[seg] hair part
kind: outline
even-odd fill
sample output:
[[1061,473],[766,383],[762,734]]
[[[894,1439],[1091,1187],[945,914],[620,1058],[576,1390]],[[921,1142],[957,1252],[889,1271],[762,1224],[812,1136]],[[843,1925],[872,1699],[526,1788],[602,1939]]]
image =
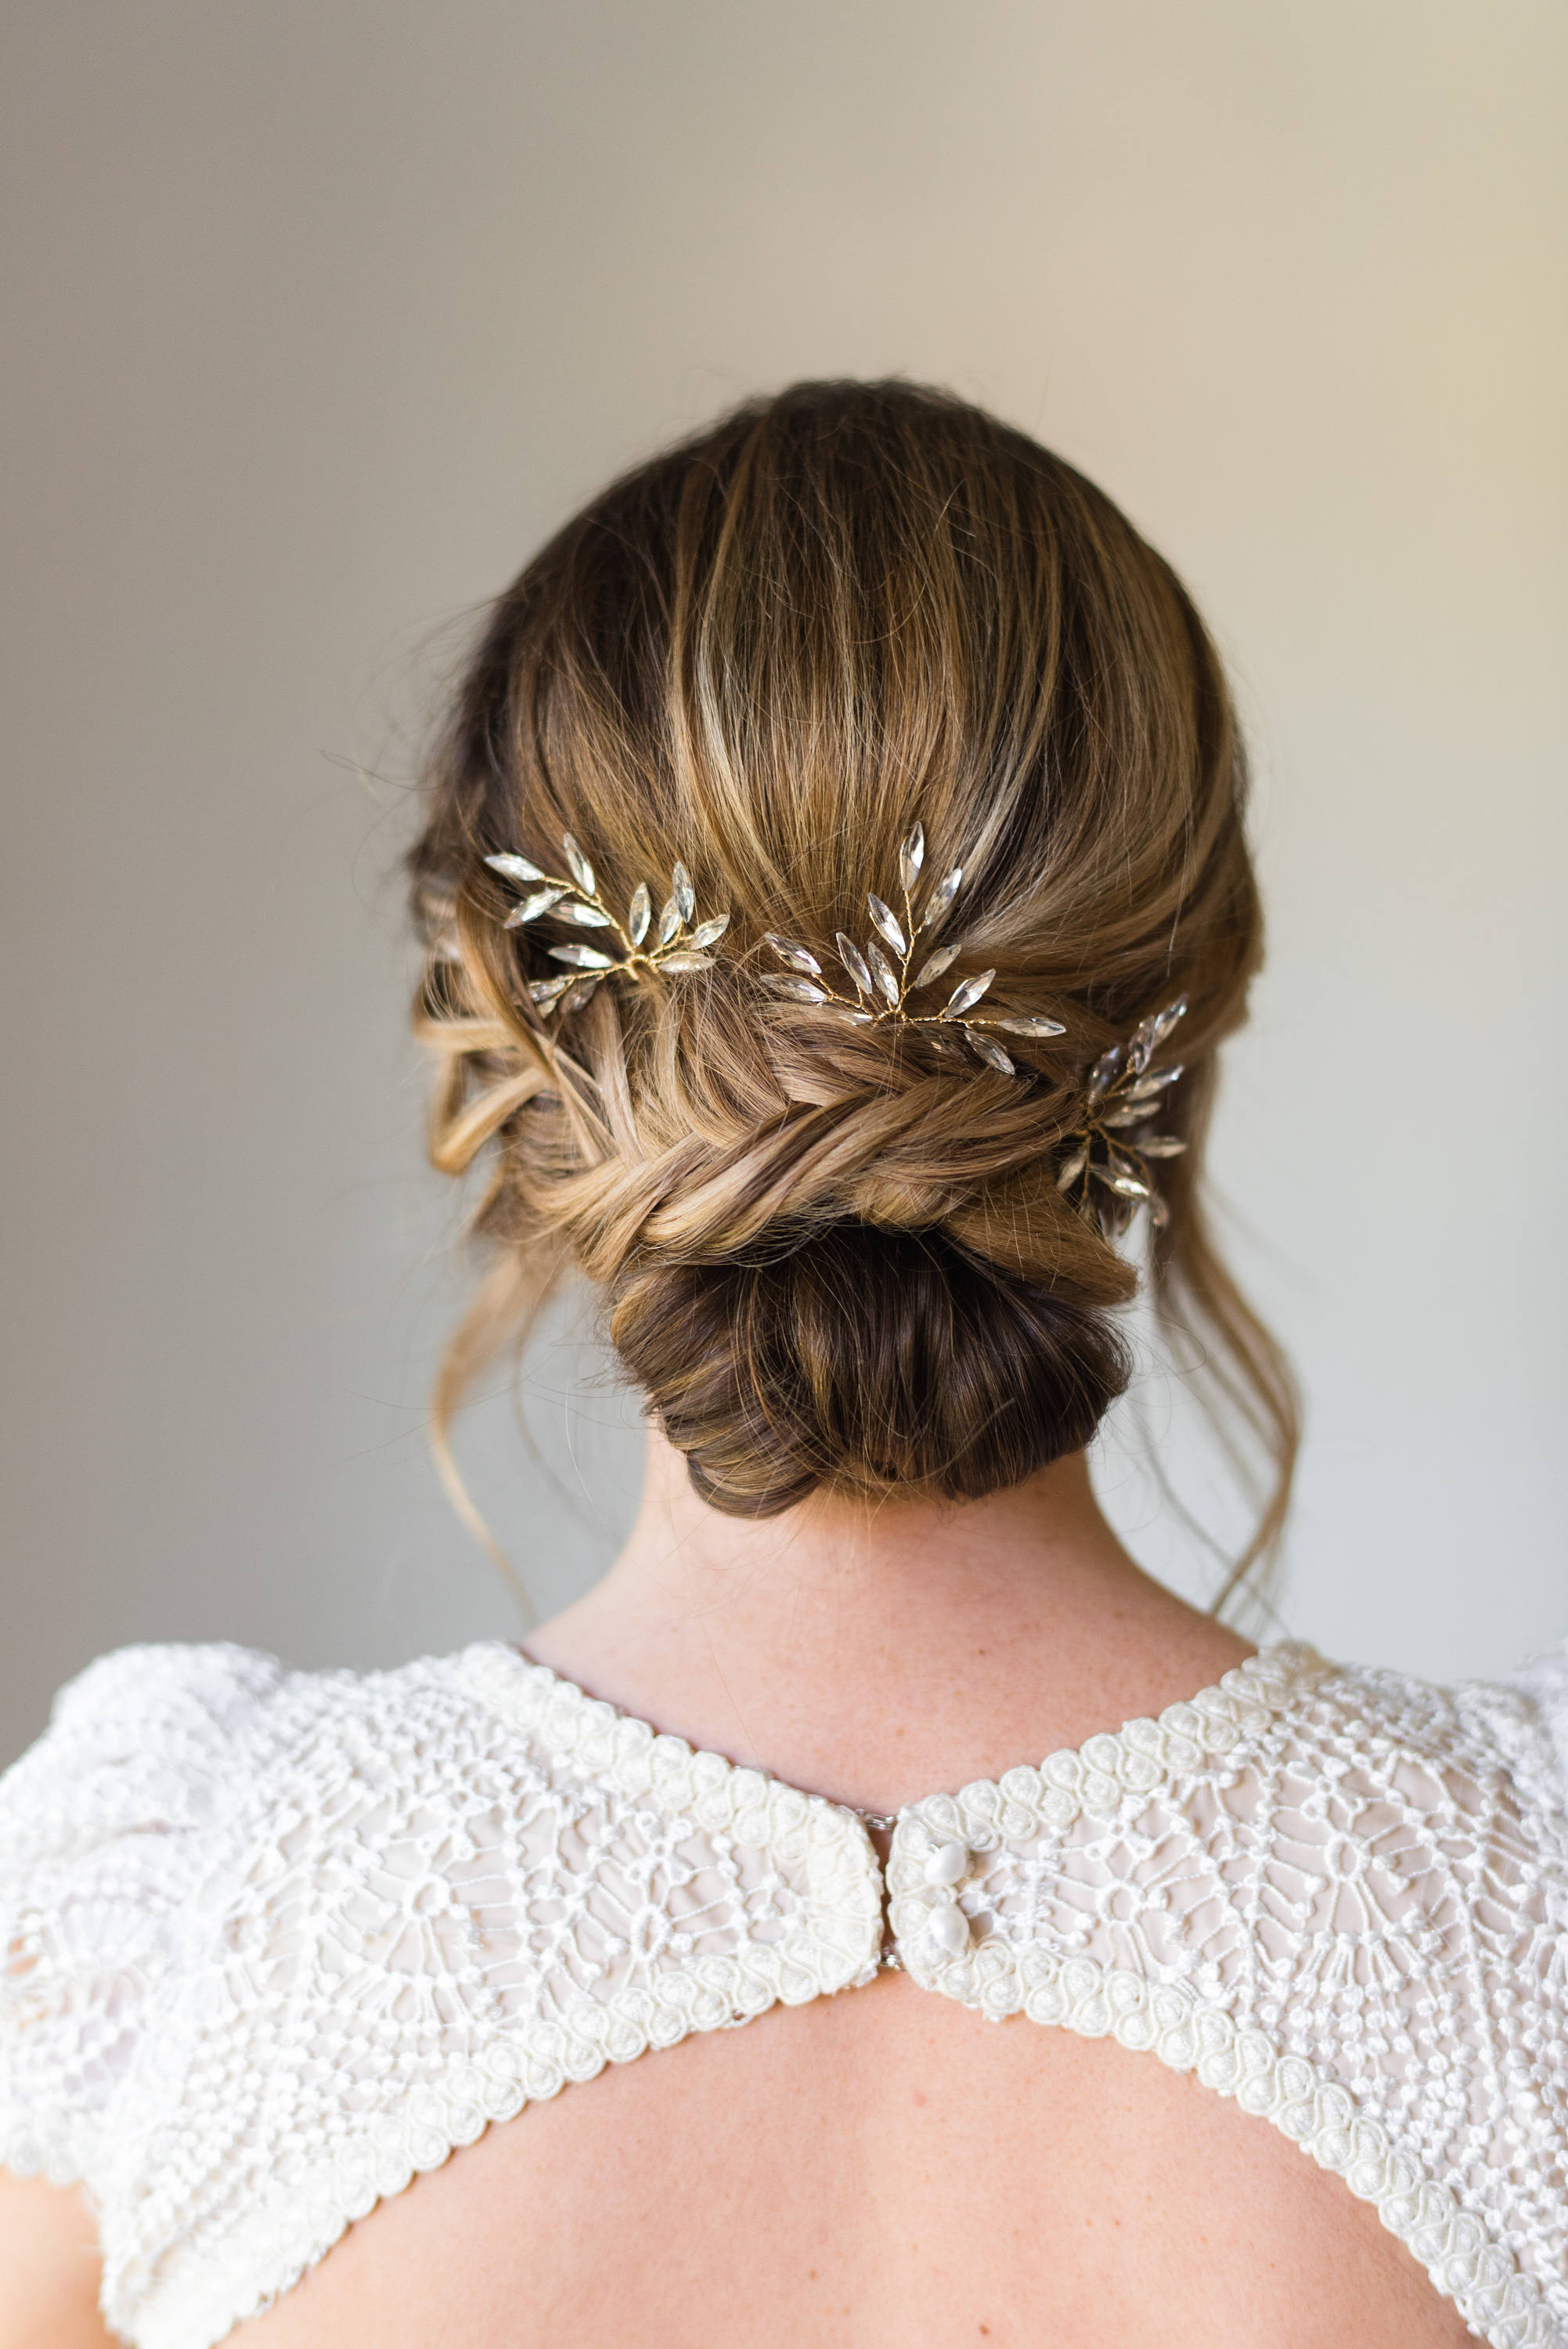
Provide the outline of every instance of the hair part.
[[[427,823],[411,858],[416,911],[428,947],[415,1021],[441,1061],[431,1120],[434,1163],[455,1174],[489,1157],[472,1229],[494,1261],[438,1381],[437,1441],[482,1365],[517,1340],[569,1268],[601,1285],[610,1338],[706,1501],[736,1516],[774,1515],[818,1490],[979,1498],[1084,1445],[1130,1373],[1117,1316],[1138,1285],[1130,1264],[1056,1190],[1055,1171],[1091,1062],[1160,1003],[1185,993],[1184,1063],[1166,1122],[1190,1146],[1161,1170],[1169,1223],[1150,1237],[1148,1277],[1156,1316],[1202,1341],[1196,1383],[1243,1454],[1272,1463],[1272,1492],[1224,1595],[1280,1534],[1297,1433],[1290,1370],[1222,1264],[1200,1211],[1201,1155],[1218,1045],[1240,1022],[1261,952],[1261,910],[1243,833],[1246,769],[1219,658],[1176,576],[1098,488],[1029,439],[944,393],[892,382],[804,384],[745,407],[609,487],[549,543],[494,606],[429,768]],[[919,818],[936,869],[961,862],[965,886],[943,935],[997,973],[997,1005],[1051,1013],[1067,1032],[1025,1048],[1015,1078],[950,1063],[917,1029],[847,1027],[763,988],[764,932],[780,929],[822,951],[897,869],[897,843]],[[549,853],[566,829],[581,837],[612,903],[684,862],[704,906],[732,911],[724,951],[710,972],[613,988],[546,1027],[526,988],[552,970],[539,928],[502,929],[508,899],[486,855]]]

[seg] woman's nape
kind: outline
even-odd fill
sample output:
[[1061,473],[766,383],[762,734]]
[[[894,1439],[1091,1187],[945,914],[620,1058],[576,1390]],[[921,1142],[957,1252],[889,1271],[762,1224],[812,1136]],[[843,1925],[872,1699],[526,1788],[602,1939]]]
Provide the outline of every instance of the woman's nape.
[[633,1530],[610,1572],[583,1598],[533,1632],[525,1643],[531,1656],[620,1708],[789,1783],[879,1814],[941,1787],[959,1786],[1161,1710],[1217,1680],[1252,1651],[1247,1641],[1141,1571],[1099,1509],[1082,1450],[1051,1464],[1023,1483],[974,1502],[817,1494],[780,1516],[748,1521],[715,1512],[692,1489],[685,1461],[654,1425],[647,1434],[643,1500]]

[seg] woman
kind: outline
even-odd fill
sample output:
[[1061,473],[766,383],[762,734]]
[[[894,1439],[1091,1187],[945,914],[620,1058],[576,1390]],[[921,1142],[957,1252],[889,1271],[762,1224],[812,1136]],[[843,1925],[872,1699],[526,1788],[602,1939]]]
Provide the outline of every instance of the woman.
[[617,483],[559,535],[496,606],[443,740],[413,874],[428,953],[418,1025],[439,1057],[436,1163],[488,1169],[477,1220],[490,1268],[443,1375],[438,1420],[569,1268],[591,1279],[650,1423],[643,1511],[604,1581],[516,1651],[496,1642],[384,1674],[296,1674],[237,1648],[133,1650],[92,1667],[0,1791],[0,1923],[9,1954],[0,2049],[0,2342],[358,2345],[1021,2344],[1385,2349],[1568,2344],[1568,1662],[1452,1692],[1247,1642],[1145,1577],[1095,1506],[1084,1450],[1130,1372],[1118,1318],[1145,1271],[1157,1312],[1199,1333],[1217,1399],[1280,1469],[1256,1548],[1277,1533],[1294,1431],[1289,1375],[1205,1237],[1197,1170],[1219,1042],[1240,1022],[1260,943],[1233,719],[1215,655],[1180,584],[1099,492],[1037,446],[955,400],[892,384],[806,386],[752,406]]

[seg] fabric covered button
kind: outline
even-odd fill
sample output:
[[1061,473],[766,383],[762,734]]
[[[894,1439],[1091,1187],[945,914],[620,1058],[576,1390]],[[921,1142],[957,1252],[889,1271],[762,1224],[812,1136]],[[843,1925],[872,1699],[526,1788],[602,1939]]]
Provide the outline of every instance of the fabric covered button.
[[961,1882],[969,1871],[971,1861],[968,1847],[960,1842],[946,1842],[937,1846],[927,1857],[924,1868],[925,1882],[934,1887],[951,1888]]
[[954,1900],[943,1903],[933,1910],[929,1922],[929,1931],[940,1949],[949,1957],[958,1957],[968,1950],[970,1936],[969,1923]]

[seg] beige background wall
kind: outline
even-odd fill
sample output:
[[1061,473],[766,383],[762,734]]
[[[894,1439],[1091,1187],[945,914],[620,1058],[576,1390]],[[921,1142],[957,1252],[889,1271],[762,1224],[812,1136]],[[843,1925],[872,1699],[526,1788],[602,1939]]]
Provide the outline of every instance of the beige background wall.
[[[446,1513],[422,1446],[422,1397],[455,1283],[453,1205],[423,1169],[395,865],[407,824],[411,727],[462,618],[606,471],[747,390],[805,373],[907,371],[955,385],[1036,430],[1103,481],[1188,574],[1233,659],[1257,748],[1273,961],[1229,1075],[1217,1168],[1245,1221],[1242,1258],[1301,1361],[1312,1415],[1282,1619],[1330,1649],[1444,1674],[1502,1668],[1566,1630],[1563,1174],[1565,111],[1568,22],[1556,0],[792,0],[790,6],[400,0],[12,0],[2,86],[6,199],[4,1415],[0,1758],[36,1731],[52,1685],[101,1648],[136,1638],[233,1636],[308,1661],[377,1661],[517,1625],[503,1588]],[[634,1413],[602,1386],[564,1398],[593,1359],[554,1347],[530,1366],[531,1456],[500,1400],[478,1413],[464,1443],[476,1489],[546,1606],[607,1559],[635,1489]],[[1166,1538],[1120,1431],[1101,1463],[1111,1500],[1154,1558],[1195,1585],[1202,1564]],[[1142,1405],[1184,1447],[1179,1395],[1150,1361]]]

